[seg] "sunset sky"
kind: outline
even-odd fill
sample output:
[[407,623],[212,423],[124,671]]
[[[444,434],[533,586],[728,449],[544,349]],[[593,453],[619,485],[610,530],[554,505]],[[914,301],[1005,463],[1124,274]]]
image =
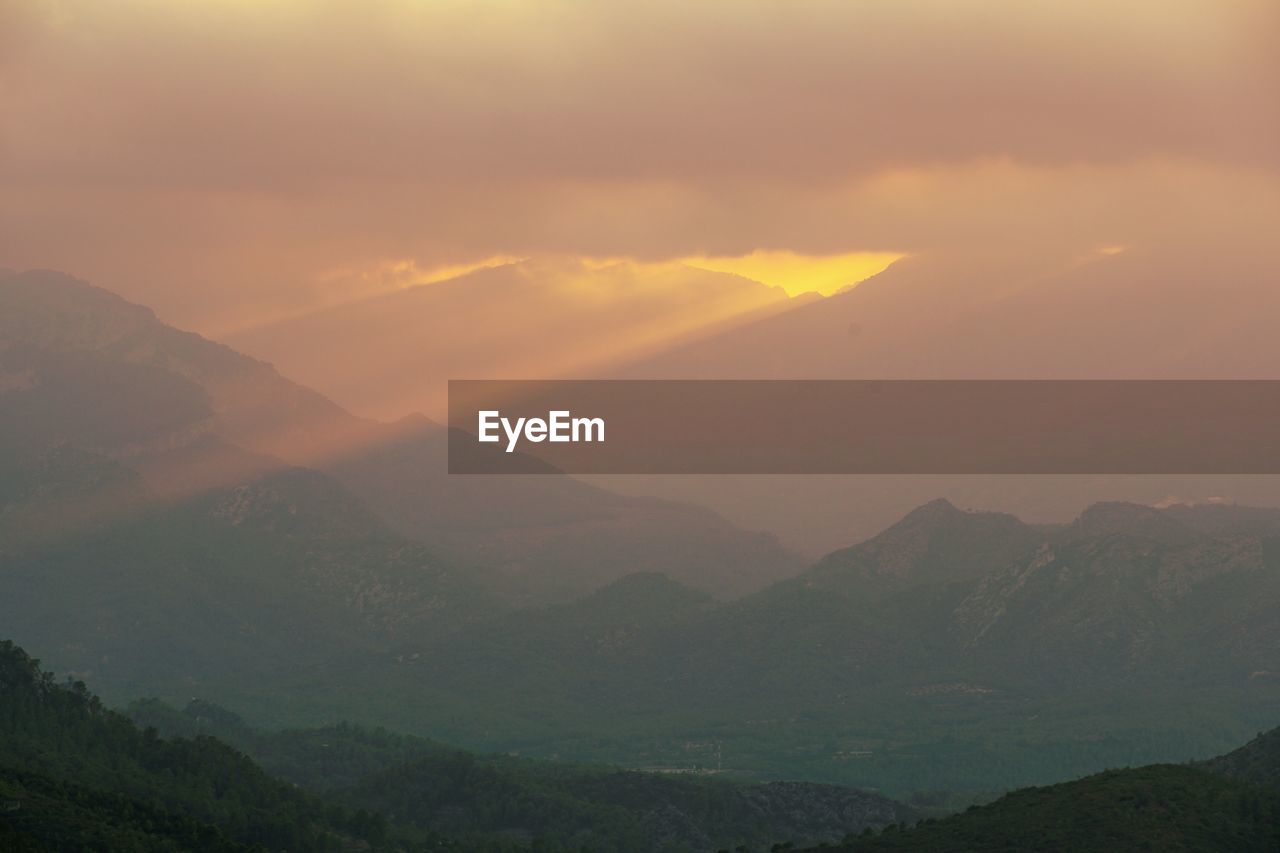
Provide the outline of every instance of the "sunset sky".
[[544,256],[695,266],[745,275],[789,291],[828,291],[876,272],[897,256],[958,247],[1068,247],[1085,253],[1108,247],[1198,243],[1231,263],[1271,239],[1280,206],[1280,6],[1270,0],[1082,0],[1073,3],[778,0],[727,3],[401,0],[397,2],[7,0],[0,8],[0,267],[57,267],[155,307],[165,319],[215,335],[327,304],[519,259]]

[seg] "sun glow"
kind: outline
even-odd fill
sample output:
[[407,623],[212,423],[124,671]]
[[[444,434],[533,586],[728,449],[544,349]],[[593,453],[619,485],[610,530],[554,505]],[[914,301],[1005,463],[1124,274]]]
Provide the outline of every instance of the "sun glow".
[[681,259],[685,265],[706,270],[736,274],[767,284],[783,288],[790,296],[814,292],[828,295],[865,280],[881,272],[905,255],[891,252],[860,252],[832,255],[805,255],[786,250],[757,250],[747,255],[737,256],[698,256]]

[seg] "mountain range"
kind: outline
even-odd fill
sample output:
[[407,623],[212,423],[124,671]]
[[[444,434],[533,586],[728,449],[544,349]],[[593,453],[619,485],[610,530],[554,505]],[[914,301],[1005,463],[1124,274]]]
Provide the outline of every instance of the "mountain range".
[[[676,268],[663,272],[624,262],[594,267],[563,259],[535,259],[379,295],[234,336],[228,341],[359,412],[398,417],[418,407],[441,408],[447,378],[936,378],[1272,378],[1277,355],[1264,319],[1279,308],[1266,263],[1239,264],[1198,248],[1119,246],[1067,250],[1034,244],[997,250],[947,248],[903,258],[875,277],[826,298],[786,299],[744,279]],[[1090,501],[1179,502],[1222,497],[1239,502],[1280,503],[1280,481],[1273,477],[679,477],[592,477],[589,482],[617,493],[654,496],[710,507],[740,526],[769,531],[810,559],[878,531],[915,506],[941,494],[962,505],[996,508],[1037,520],[1066,519]],[[644,325],[660,326],[677,314],[685,319],[680,332],[652,337],[648,347],[623,346]],[[569,351],[593,355],[572,361]]]
[[212,697],[261,725],[320,724],[348,718],[483,750],[662,770],[711,765],[756,780],[803,779],[879,788],[901,796],[978,796],[1022,785],[1055,782],[1110,766],[1208,757],[1273,724],[1280,696],[1279,511],[1227,505],[1157,507],[1118,502],[1094,504],[1068,524],[1028,524],[1009,514],[965,511],[942,499],[923,505],[877,536],[805,565],[767,536],[743,531],[705,510],[653,499],[623,497],[563,476],[453,479],[443,473],[443,430],[421,417],[388,424],[361,419],[256,360],[161,323],[147,310],[57,273],[24,273],[0,278],[0,567],[5,583],[0,619],[12,635],[118,704],[151,694],[175,702]]
[[715,849],[792,849],[805,843],[856,851],[1116,850],[1259,851],[1275,849],[1280,803],[1276,729],[1227,754],[1197,765],[1158,765],[1110,771],[1058,785],[1014,791],[989,804],[934,817],[871,793],[808,783],[746,785],[729,781],[470,754],[433,742],[345,724],[275,732],[254,731],[238,716],[210,702],[192,702],[180,711],[154,699],[132,703],[126,715],[107,709],[81,682],[58,683],[21,649],[4,640],[0,652],[0,845],[14,851],[110,850],[468,851],[709,851]]
[[[643,744],[653,766],[690,759],[686,747],[658,745],[659,732],[699,732],[736,766],[776,773],[801,767],[813,777],[886,787],[900,794],[925,788],[996,789],[1078,775],[1092,768],[1204,756],[1272,720],[1280,686],[1276,618],[1280,598],[1275,511],[1219,506],[1160,509],[1130,504],[1097,504],[1067,525],[1032,526],[1004,514],[963,511],[935,500],[868,542],[831,554],[800,575],[734,602],[716,603],[658,575],[629,577],[579,602],[475,623],[436,644],[406,647],[405,655],[432,683],[497,704],[519,695],[525,719],[492,745],[556,749],[580,759],[600,752],[619,757],[618,737]],[[611,721],[608,733],[584,740],[603,713]]]
[[58,273],[33,272],[0,278],[0,438],[7,459],[38,466],[40,455],[69,447],[99,455],[138,475],[139,486],[159,501],[179,501],[218,489],[237,488],[289,467],[306,467],[340,499],[366,507],[356,511],[403,538],[428,544],[442,557],[465,567],[497,596],[518,604],[566,600],[628,573],[656,568],[720,595],[741,594],[798,571],[802,562],[766,535],[742,531],[700,507],[615,495],[564,477],[529,477],[465,481],[445,475],[445,429],[420,416],[388,424],[357,418],[315,392],[284,379],[268,365],[159,322],[150,311]]
[[356,412],[395,419],[412,410],[442,418],[446,412],[445,391],[447,379],[587,377],[649,355],[697,336],[770,316],[808,301],[747,278],[675,264],[643,264],[622,260],[594,263],[571,258],[539,257],[478,270],[444,281],[400,287],[228,335],[225,342],[273,363],[290,376],[322,391]]
[[0,655],[0,847],[16,851],[175,851],[426,851],[596,850],[605,853],[703,851],[788,838],[816,843],[916,816],[913,810],[875,794],[803,782],[750,785],[686,775],[643,774],[599,766],[577,766],[472,754],[427,741],[344,724],[316,729],[259,733],[216,704],[191,702],[182,712],[154,700],[131,705],[130,717],[108,709],[78,681],[60,685],[21,649],[3,640]]

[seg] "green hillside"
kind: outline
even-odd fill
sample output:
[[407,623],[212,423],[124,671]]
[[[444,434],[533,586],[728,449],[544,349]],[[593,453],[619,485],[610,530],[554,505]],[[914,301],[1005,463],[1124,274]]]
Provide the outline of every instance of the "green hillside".
[[468,753],[425,740],[341,724],[318,729],[263,732],[250,728],[236,715],[208,702],[194,702],[181,712],[154,700],[135,702],[128,717],[109,710],[78,681],[59,685],[17,646],[0,643],[0,842],[15,850],[402,850],[579,850],[625,853],[660,851],[709,851],[727,846],[767,844],[779,838],[834,841],[851,832],[914,818],[914,811],[883,797],[847,788],[795,782],[752,785],[692,775],[666,775]]
[[59,685],[19,648],[5,640],[0,645],[0,839],[6,834],[20,848],[60,850],[91,849],[132,850],[232,850],[242,846],[294,851],[343,849],[351,840],[378,841],[384,830],[381,819],[318,800],[268,776],[241,753],[211,738],[165,740],[138,728],[125,717],[105,708],[80,682]]
[[859,853],[887,851],[918,851],[924,853],[1012,853],[1017,850],[1050,853],[1090,853],[1142,851],[1213,853],[1262,853],[1280,848],[1280,792],[1229,780],[1189,766],[1156,765],[1129,770],[1111,771],[1066,784],[1016,791],[987,806],[975,807],[959,815],[925,822],[913,828],[900,827],[847,840],[839,849]]
[[502,837],[597,851],[710,850],[746,845],[767,847],[781,838],[836,841],[854,828],[877,827],[913,818],[915,811],[880,796],[843,787],[800,782],[748,784],[696,773],[645,773],[610,767],[540,761],[506,755],[476,755],[422,739],[343,724],[314,729],[265,732],[251,729],[236,714],[206,702],[193,702],[180,711],[155,700],[134,702],[128,713],[138,724],[155,726],[167,734],[211,733],[245,751],[273,775],[408,826],[408,831],[429,832],[451,838]]
[[1245,745],[1231,752],[1204,762],[1203,767],[1212,772],[1232,779],[1280,789],[1280,729],[1274,729],[1258,736]]

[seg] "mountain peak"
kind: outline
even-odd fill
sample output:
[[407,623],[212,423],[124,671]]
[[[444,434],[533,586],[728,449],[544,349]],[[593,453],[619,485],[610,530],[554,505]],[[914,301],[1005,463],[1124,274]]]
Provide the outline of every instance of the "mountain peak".
[[900,541],[925,537],[947,536],[976,534],[989,535],[1004,531],[1025,530],[1029,529],[1021,520],[1010,514],[991,511],[962,510],[945,498],[937,498],[912,510],[901,519],[869,542],[883,541]]
[[1198,537],[1194,530],[1170,514],[1152,506],[1126,502],[1099,502],[1088,507],[1071,526],[1070,531],[1074,536],[1091,538],[1123,534],[1140,536],[1171,543],[1187,541]]
[[30,270],[0,276],[0,348],[21,345],[70,348],[82,350],[106,347],[142,329],[159,323],[153,311],[67,274],[51,270]]
[[967,514],[955,506],[951,501],[944,497],[939,497],[924,504],[912,510],[901,521],[918,520],[934,520],[954,518]]
[[947,499],[939,498],[917,508],[879,535],[858,545],[832,553],[817,563],[812,574],[813,579],[840,584],[851,582],[863,587],[868,580],[896,588],[918,584],[945,583],[974,578],[1003,567],[1028,555],[1044,541],[1041,534],[1012,515],[994,512],[970,512],[959,509]]

